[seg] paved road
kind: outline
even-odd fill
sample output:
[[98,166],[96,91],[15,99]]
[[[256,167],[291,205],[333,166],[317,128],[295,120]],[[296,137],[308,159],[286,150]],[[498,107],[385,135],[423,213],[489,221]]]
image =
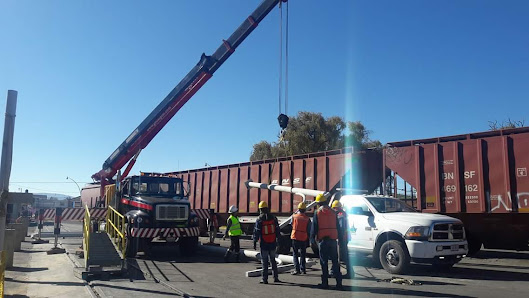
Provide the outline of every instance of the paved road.
[[[345,293],[334,290],[320,290],[315,287],[320,281],[320,273],[319,266],[314,266],[306,276],[292,276],[288,274],[280,274],[281,283],[265,285],[258,284],[259,278],[245,278],[245,271],[257,269],[260,265],[257,261],[246,259],[239,263],[224,263],[220,254],[211,252],[200,248],[194,257],[181,257],[176,247],[155,247],[151,256],[141,256],[130,261],[129,276],[112,278],[103,281],[95,280],[91,281],[91,285],[101,296],[116,297],[143,297],[147,295],[155,297],[165,297],[169,295],[204,297],[270,297],[270,295],[299,297],[315,295],[333,297],[343,297]],[[470,297],[499,297],[507,295],[511,297],[526,297],[529,290],[529,253],[485,250],[474,258],[467,258],[448,272],[440,272],[427,265],[413,265],[408,275],[398,276],[414,280],[418,285],[403,285],[390,283],[392,275],[377,267],[367,258],[357,258],[355,267],[356,279],[343,281],[346,288],[353,296],[370,297],[389,295],[394,296]],[[67,237],[60,240],[67,249],[73,250],[78,248],[82,238]],[[243,248],[250,248],[251,242],[243,239],[242,244]],[[224,246],[228,246],[228,241],[217,240]],[[71,231],[75,232],[76,227],[71,225]],[[334,286],[334,279],[329,283]]]

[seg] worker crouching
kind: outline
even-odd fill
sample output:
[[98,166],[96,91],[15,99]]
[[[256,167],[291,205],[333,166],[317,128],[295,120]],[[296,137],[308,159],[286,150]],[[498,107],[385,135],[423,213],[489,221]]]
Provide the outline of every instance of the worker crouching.
[[277,244],[277,240],[280,236],[279,224],[277,218],[269,212],[268,204],[262,200],[259,205],[260,215],[256,221],[253,236],[253,247],[255,251],[257,241],[260,241],[260,250],[262,265],[262,279],[259,283],[268,284],[268,271],[269,261],[271,262],[274,278],[274,282],[279,282],[277,264],[275,260],[275,252]]
[[231,242],[231,244],[229,248],[226,252],[224,256],[224,261],[228,262],[231,254],[234,253],[236,262],[240,262],[240,236],[242,235],[242,231],[240,223],[238,216],[238,209],[235,205],[231,205],[229,209],[230,216],[227,220],[227,225],[225,234],[222,240],[225,240],[226,236],[229,235]]
[[342,287],[342,276],[340,270],[338,259],[337,244],[336,240],[338,239],[339,231],[339,226],[336,212],[328,206],[326,197],[320,194],[315,198],[319,206],[318,210],[314,213],[311,232],[311,243],[318,243],[320,258],[320,263],[322,271],[322,283],[318,286],[323,289],[328,289],[328,278],[329,274],[328,267],[329,258],[332,263],[332,267],[336,280],[336,288],[341,291]]
[[291,235],[293,252],[293,258],[295,269],[291,274],[293,275],[297,275],[301,273],[306,274],[306,251],[307,243],[309,238],[308,236],[310,233],[310,218],[305,214],[306,208],[306,204],[302,201],[298,206],[298,210],[299,212],[293,215],[292,222],[292,231]]

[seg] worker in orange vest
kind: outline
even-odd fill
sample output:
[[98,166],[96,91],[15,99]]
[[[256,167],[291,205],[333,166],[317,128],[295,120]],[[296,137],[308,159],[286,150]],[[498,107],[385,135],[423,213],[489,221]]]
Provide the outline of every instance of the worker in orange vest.
[[278,221],[276,217],[270,213],[267,202],[263,201],[259,203],[260,215],[255,223],[253,235],[253,247],[255,251],[257,241],[260,241],[260,250],[262,265],[262,280],[259,282],[263,284],[268,284],[268,263],[271,262],[274,280],[275,283],[279,282],[277,264],[275,260],[275,252],[278,240],[280,236],[280,231]]
[[305,214],[306,208],[306,204],[302,201],[298,206],[298,211],[292,218],[292,231],[291,235],[293,251],[293,258],[295,269],[291,274],[293,275],[297,275],[301,273],[306,274],[306,249],[308,240],[308,236],[310,233],[310,218]]
[[333,272],[335,273],[336,283],[336,289],[342,290],[342,277],[339,266],[337,248],[337,243],[336,241],[340,232],[336,212],[328,206],[327,199],[324,195],[320,194],[316,197],[316,202],[318,202],[319,208],[314,214],[312,222],[311,237],[311,243],[318,243],[320,258],[320,263],[322,271],[322,283],[318,286],[323,289],[329,289],[328,278],[329,273],[328,268],[328,261],[331,260]]

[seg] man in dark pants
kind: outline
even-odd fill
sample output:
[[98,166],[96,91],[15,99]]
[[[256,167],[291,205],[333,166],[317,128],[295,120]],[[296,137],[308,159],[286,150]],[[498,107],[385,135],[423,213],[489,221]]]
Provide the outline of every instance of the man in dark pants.
[[228,234],[230,236],[231,244],[229,248],[226,252],[224,258],[224,262],[228,262],[231,253],[234,253],[236,258],[236,262],[240,262],[240,236],[242,235],[242,231],[239,219],[238,218],[238,209],[235,205],[231,205],[229,209],[230,216],[227,220],[227,225],[225,233],[222,240],[226,240],[225,239]]
[[[352,268],[349,256],[347,244],[348,244],[348,228],[347,213],[343,210],[342,205],[337,199],[332,204],[332,208],[336,211],[338,220],[338,225],[339,223],[338,229],[340,232],[338,236],[338,244],[339,260],[345,263],[346,269],[346,275],[342,278],[354,278],[355,274]],[[331,275],[334,275],[334,273],[331,269]]]
[[306,251],[308,236],[310,233],[310,218],[305,214],[306,206],[304,202],[300,202],[298,206],[299,212],[292,216],[292,231],[291,235],[293,251],[293,258],[295,269],[291,274],[293,275],[297,275],[301,273],[306,274]]
[[272,267],[274,279],[274,282],[279,282],[277,264],[275,260],[275,252],[277,244],[276,243],[280,236],[279,224],[277,218],[270,213],[266,202],[262,201],[259,205],[260,215],[256,221],[253,236],[253,247],[255,251],[257,241],[260,241],[260,249],[262,264],[262,279],[259,283],[268,284],[268,264],[270,259]]
[[339,225],[335,211],[330,208],[327,203],[327,198],[321,194],[316,197],[319,206],[318,210],[314,213],[311,232],[311,242],[315,244],[317,240],[320,256],[320,264],[322,268],[322,283],[318,286],[323,289],[328,289],[328,277],[329,273],[328,268],[328,261],[331,260],[333,272],[335,273],[336,283],[336,288],[341,291],[342,287],[342,278],[338,261],[337,242],[339,232],[338,229]]

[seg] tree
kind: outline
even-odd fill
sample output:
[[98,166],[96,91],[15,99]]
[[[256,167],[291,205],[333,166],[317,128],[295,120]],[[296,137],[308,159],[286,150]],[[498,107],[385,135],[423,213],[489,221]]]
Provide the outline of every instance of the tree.
[[523,127],[525,124],[525,120],[511,120],[510,117],[507,121],[503,121],[499,124],[497,120],[492,121],[488,121],[489,123],[489,130],[494,131],[494,130],[509,129],[520,127]]
[[[381,141],[369,139],[370,132],[360,121],[350,122],[346,122],[340,117],[335,116],[327,118],[324,118],[321,113],[305,112],[299,112],[298,115],[290,118],[288,127],[284,135],[282,142],[270,143],[266,141],[262,141],[254,145],[250,159],[251,161],[293,155],[310,153],[329,150],[340,149],[346,146],[351,146],[362,149],[376,147],[382,147]],[[344,134],[346,127],[348,132]]]

